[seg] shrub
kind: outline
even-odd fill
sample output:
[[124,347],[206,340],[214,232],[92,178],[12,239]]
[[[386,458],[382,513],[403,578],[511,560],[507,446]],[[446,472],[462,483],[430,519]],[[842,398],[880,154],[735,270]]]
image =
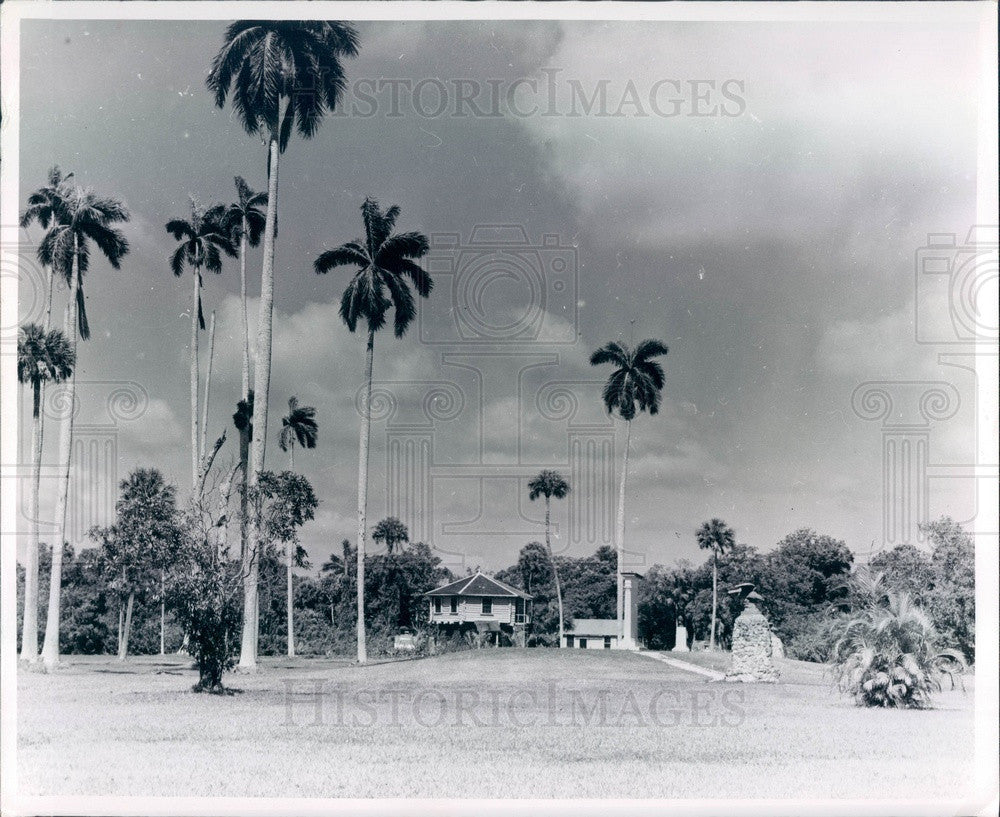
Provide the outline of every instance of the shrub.
[[948,677],[954,686],[954,676],[960,675],[965,666],[963,657],[957,650],[941,648],[939,637],[929,617],[913,603],[909,594],[889,592],[884,602],[868,608],[847,621],[841,638],[836,642],[833,652],[833,669],[840,691],[853,696],[857,704],[870,707],[903,708],[921,708],[929,705],[931,693],[941,689],[943,678]]

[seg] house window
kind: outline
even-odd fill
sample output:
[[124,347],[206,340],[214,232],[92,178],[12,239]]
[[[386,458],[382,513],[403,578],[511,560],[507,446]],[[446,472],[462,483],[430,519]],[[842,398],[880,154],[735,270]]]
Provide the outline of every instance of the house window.
[[457,614],[458,610],[458,599],[457,595],[450,598],[450,612],[453,614]]
[[440,597],[434,597],[434,611],[436,614],[440,614],[442,610],[442,603]]
[[612,641],[611,636],[604,636],[604,649],[611,649]]
[[569,648],[574,648],[574,643],[575,637],[572,635],[566,635],[567,640],[566,645]]
[[582,649],[586,649],[587,647],[587,639],[585,638],[580,638],[579,641],[579,648]]
[[483,598],[482,603],[482,615],[492,615],[492,598]]

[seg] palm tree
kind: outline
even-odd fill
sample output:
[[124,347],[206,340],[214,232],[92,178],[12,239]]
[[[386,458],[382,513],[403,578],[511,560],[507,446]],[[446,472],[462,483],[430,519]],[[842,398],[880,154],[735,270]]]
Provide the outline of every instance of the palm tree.
[[401,209],[394,205],[382,213],[376,201],[367,198],[361,209],[367,236],[323,252],[315,261],[315,271],[322,274],[341,266],[354,266],[358,268],[341,297],[340,314],[352,334],[361,318],[367,321],[368,335],[363,392],[359,450],[357,564],[357,640],[358,662],[366,662],[364,607],[364,567],[368,461],[371,414],[370,404],[373,366],[374,334],[385,325],[388,308],[393,307],[395,336],[401,337],[416,314],[416,306],[407,281],[411,282],[419,295],[426,298],[433,286],[430,276],[413,260],[425,256],[430,246],[427,237],[417,232],[391,234]]
[[372,537],[373,541],[380,544],[385,543],[388,554],[392,554],[397,544],[409,543],[409,535],[407,526],[395,517],[386,517],[379,522],[373,530]]
[[45,331],[40,325],[30,323],[20,328],[17,351],[18,381],[32,387],[32,473],[29,512],[31,523],[31,536],[26,559],[24,605],[21,658],[34,664],[38,657],[38,581],[40,536],[39,529],[39,497],[42,445],[41,398],[43,385],[46,381],[63,382],[72,375],[76,356],[63,333],[58,330]]
[[[26,209],[20,218],[20,228],[26,228],[36,221],[45,230],[63,219],[67,198],[72,192],[70,182],[74,174],[70,173],[63,176],[59,166],[54,166],[48,171],[47,185],[38,189],[28,197]],[[43,331],[48,332],[50,328],[52,301],[54,286],[54,271],[52,265],[42,260],[46,273],[46,310]]]
[[909,593],[883,593],[884,598],[874,601],[853,617],[844,615],[842,635],[832,649],[832,670],[840,691],[852,695],[859,706],[894,708],[921,708],[929,705],[931,693],[941,690],[943,677],[948,677],[954,685],[955,675],[961,675],[967,666],[960,651],[945,647],[930,617],[916,605]]
[[[32,622],[25,619],[24,633],[29,633],[30,642],[22,633],[22,657],[33,663],[38,658],[37,635],[38,554],[39,544],[39,522],[38,518],[41,474],[40,463],[44,437],[44,412],[36,412],[33,419],[32,438],[33,466],[30,491],[32,498],[32,551],[27,554],[25,597],[34,599],[29,609]],[[65,219],[67,197],[73,192],[70,184],[73,172],[64,176],[58,166],[54,166],[48,171],[47,184],[29,195],[26,208],[19,222],[21,228],[26,228],[36,221],[45,231]],[[51,328],[51,316],[54,287],[54,267],[46,259],[40,245],[38,255],[46,274],[46,307],[42,331],[47,334]],[[40,407],[44,398],[45,379],[35,399]]]
[[[276,231],[279,157],[288,144],[293,124],[304,139],[314,135],[325,113],[337,105],[346,85],[341,57],[357,55],[358,37],[350,24],[329,21],[247,20],[231,24],[225,32],[223,46],[215,57],[206,81],[218,107],[223,108],[231,90],[234,108],[248,134],[260,137],[268,143],[268,187],[258,328],[255,348],[254,389],[262,397],[254,403],[253,425],[259,430],[252,443],[249,488],[255,488],[264,466],[270,377],[274,281],[274,251]],[[244,584],[244,620],[239,667],[248,670],[256,667],[258,634],[253,625],[257,603],[259,563],[257,552],[260,536],[257,521],[253,519],[250,568]]]
[[[77,338],[89,339],[89,329],[81,278],[89,268],[92,241],[116,271],[129,249],[128,241],[115,224],[127,222],[130,216],[124,204],[114,198],[100,198],[91,190],[78,187],[67,194],[57,220],[41,242],[38,253],[41,261],[66,278],[69,288],[69,296],[64,317],[64,334],[77,361]],[[75,372],[67,378],[66,410],[62,418],[59,448],[58,492],[56,512],[57,538],[53,545],[46,630],[42,656],[47,668],[58,663],[61,578],[63,546],[66,541],[68,495],[71,463],[75,391]]]
[[565,498],[570,491],[570,486],[559,472],[547,469],[542,471],[528,483],[529,493],[529,499],[533,501],[540,497],[544,497],[546,506],[545,519],[545,542],[555,581],[559,618],[558,641],[559,648],[563,646],[564,638],[564,617],[560,578],[551,543],[550,532],[550,506],[552,497],[559,499]]
[[668,347],[659,340],[645,339],[633,349],[619,342],[610,342],[593,353],[590,359],[591,366],[610,363],[616,366],[603,388],[602,398],[609,413],[617,412],[626,423],[626,437],[620,484],[616,523],[617,579],[617,616],[619,632],[619,643],[624,643],[623,572],[624,561],[625,501],[631,426],[637,412],[647,411],[651,415],[657,415],[659,408],[661,391],[665,383],[663,368],[653,358],[667,354]]
[[220,204],[205,210],[191,197],[191,219],[173,219],[167,222],[166,229],[179,244],[171,256],[170,263],[173,274],[178,278],[183,274],[185,265],[192,269],[193,294],[191,320],[190,356],[192,475],[192,490],[197,488],[201,466],[201,449],[198,431],[199,400],[198,331],[205,328],[201,297],[202,279],[202,267],[217,274],[222,270],[222,252],[234,257],[235,250],[222,223],[223,209]]
[[[290,470],[294,472],[294,451],[296,440],[301,447],[312,449],[316,447],[318,428],[315,419],[315,408],[298,405],[297,398],[293,396],[288,400],[289,412],[282,420],[282,429],[279,440],[280,450],[289,452],[290,462]],[[294,656],[293,587],[293,565],[295,554],[294,542],[287,542],[286,547],[286,577],[287,581],[286,604],[287,634],[287,656]]]
[[294,471],[294,448],[297,440],[300,447],[311,449],[316,447],[318,428],[315,418],[316,408],[305,406],[299,406],[297,398],[293,396],[288,401],[289,412],[282,420],[282,429],[279,439],[279,446],[283,452],[289,453],[290,461],[290,470]]
[[728,526],[720,519],[714,518],[709,522],[705,522],[696,533],[698,543],[700,548],[712,551],[713,591],[709,650],[715,650],[718,594],[718,560],[720,555],[735,546],[735,534],[732,528]]
[[247,245],[258,247],[266,225],[266,213],[259,208],[267,206],[268,197],[266,192],[253,192],[241,176],[234,177],[237,194],[237,200],[226,207],[224,219],[226,226],[232,238],[233,243],[239,245],[240,285],[242,313],[243,347],[242,380],[241,396],[243,400],[247,399],[250,389],[249,325],[248,320],[246,274],[246,263]]

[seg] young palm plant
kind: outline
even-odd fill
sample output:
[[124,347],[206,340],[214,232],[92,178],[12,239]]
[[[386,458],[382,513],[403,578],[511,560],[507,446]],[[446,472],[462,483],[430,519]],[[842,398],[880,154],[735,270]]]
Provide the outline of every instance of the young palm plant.
[[60,330],[47,330],[36,324],[30,323],[20,328],[17,350],[18,382],[30,386],[32,391],[32,436],[31,440],[32,474],[29,504],[29,517],[31,521],[31,535],[26,557],[21,659],[35,664],[38,657],[38,597],[40,532],[39,527],[39,498],[42,440],[41,399],[44,382],[61,383],[72,375],[76,356],[66,338]]
[[224,222],[233,243],[239,247],[240,284],[243,340],[242,383],[241,397],[244,401],[248,398],[250,387],[249,325],[248,320],[246,273],[247,246],[258,247],[266,225],[266,213],[261,207],[267,208],[267,192],[254,192],[240,175],[234,178],[238,199],[225,208]]
[[720,556],[735,546],[735,532],[720,519],[714,518],[709,522],[704,523],[696,533],[699,548],[712,551],[712,607],[709,649],[714,651],[715,645],[718,598],[718,560]]
[[570,491],[570,486],[559,472],[547,469],[542,471],[528,483],[529,493],[529,499],[533,501],[544,496],[546,509],[545,514],[545,542],[554,577],[557,597],[558,613],[558,646],[562,648],[564,641],[564,612],[560,578],[557,565],[551,544],[550,531],[550,506],[552,497],[559,499],[565,498]]
[[617,413],[626,423],[626,437],[619,491],[616,526],[617,578],[617,615],[620,643],[624,643],[623,570],[624,561],[625,501],[632,422],[638,412],[647,411],[651,416],[658,413],[664,381],[663,367],[653,358],[668,354],[668,347],[659,340],[645,339],[633,349],[618,342],[610,342],[593,353],[589,362],[594,366],[610,363],[615,367],[603,389],[602,398],[609,413]]
[[[64,334],[77,361],[77,338],[88,339],[90,335],[81,278],[89,268],[92,242],[115,270],[121,269],[121,261],[128,252],[129,244],[123,233],[113,225],[129,221],[128,211],[120,201],[112,198],[100,198],[91,190],[77,187],[66,195],[56,221],[41,242],[38,253],[42,263],[51,266],[57,275],[63,275],[68,284],[69,296],[64,315]],[[67,511],[71,462],[75,395],[75,372],[66,379],[65,410],[61,419],[58,459],[58,490],[56,512],[57,539],[53,544],[46,627],[42,655],[45,665],[50,668],[59,662],[59,643],[62,557],[67,531]]]
[[428,297],[433,285],[430,276],[413,260],[425,256],[430,246],[427,237],[417,232],[391,234],[401,209],[393,206],[382,212],[376,201],[368,198],[361,207],[366,237],[323,252],[315,261],[315,271],[322,274],[341,266],[352,266],[358,268],[341,297],[340,315],[352,334],[362,318],[367,322],[368,335],[363,390],[361,405],[362,411],[359,446],[357,564],[357,656],[360,663],[366,662],[364,607],[364,577],[368,462],[370,435],[374,334],[385,326],[388,309],[394,308],[394,328],[396,337],[402,337],[417,311],[409,286],[411,282],[420,297]]
[[[303,448],[312,449],[316,447],[318,428],[315,418],[315,407],[299,406],[297,398],[293,396],[288,401],[289,412],[282,420],[282,429],[279,439],[279,448],[289,454],[290,471],[295,472],[294,451],[296,442]],[[295,656],[294,643],[294,616],[293,569],[296,548],[295,542],[286,542],[286,585],[287,654],[291,657]]]
[[[355,29],[347,23],[329,21],[245,20],[231,24],[225,31],[223,46],[216,55],[206,81],[218,107],[222,108],[231,92],[233,106],[247,133],[261,138],[268,146],[268,187],[258,328],[255,347],[254,388],[259,398],[254,405],[253,425],[259,430],[252,443],[248,488],[253,491],[264,467],[270,376],[274,287],[274,252],[276,232],[279,157],[288,144],[294,124],[302,138],[312,138],[326,112],[338,104],[346,84],[341,58],[356,56],[359,45]],[[258,632],[252,628],[257,605],[259,564],[257,553],[260,538],[257,520],[253,520],[250,548],[251,562],[244,589],[244,621],[239,666],[246,671],[257,667]]]
[[191,214],[189,219],[173,219],[167,222],[166,229],[179,244],[171,256],[170,264],[174,277],[181,277],[186,264],[192,271],[193,296],[192,300],[190,354],[192,490],[197,489],[202,463],[202,454],[198,431],[199,425],[199,368],[198,353],[199,329],[205,328],[201,297],[202,279],[202,268],[217,274],[223,269],[221,252],[234,257],[235,251],[222,221],[224,211],[220,204],[204,210],[191,198]]
[[852,695],[859,706],[893,708],[922,708],[929,705],[931,693],[942,690],[942,679],[948,677],[952,682],[965,668],[964,658],[958,650],[941,648],[939,637],[928,615],[915,605],[909,594],[888,592],[883,602],[873,605],[847,620],[841,637],[833,648],[833,669],[840,691]]

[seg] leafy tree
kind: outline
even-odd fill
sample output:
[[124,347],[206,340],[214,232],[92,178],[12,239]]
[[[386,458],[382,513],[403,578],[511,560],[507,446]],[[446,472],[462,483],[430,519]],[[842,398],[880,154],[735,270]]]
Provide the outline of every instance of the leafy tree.
[[878,554],[871,559],[870,566],[872,572],[884,575],[887,586],[897,592],[906,592],[918,604],[923,603],[934,586],[934,572],[929,557],[912,545],[904,544]]
[[372,198],[367,198],[361,208],[366,236],[322,253],[315,261],[315,271],[321,275],[341,266],[358,268],[341,297],[340,315],[351,332],[355,332],[359,320],[366,320],[368,332],[359,449],[357,557],[358,561],[357,650],[359,664],[366,661],[364,606],[364,567],[373,356],[375,333],[384,327],[389,308],[394,309],[394,327],[396,338],[402,337],[416,314],[416,306],[408,282],[412,284],[420,297],[428,297],[433,285],[432,278],[413,260],[423,257],[429,250],[428,237],[416,232],[392,234],[400,208],[393,205],[383,212]]
[[[255,487],[264,469],[267,419],[270,384],[279,155],[286,149],[294,125],[302,138],[312,138],[326,112],[338,105],[346,83],[340,59],[357,55],[358,42],[355,30],[350,24],[330,21],[246,20],[235,22],[226,29],[223,45],[215,57],[206,81],[218,107],[223,108],[228,96],[248,135],[260,138],[268,143],[268,188],[264,235],[259,316],[255,353],[254,386],[260,398],[254,403],[253,424],[260,431],[252,442],[249,485]],[[244,596],[244,629],[241,646],[240,665],[247,669],[256,668],[258,641],[256,614],[257,599],[259,531],[253,529]]]
[[529,499],[533,501],[544,496],[546,509],[545,514],[545,544],[551,562],[556,591],[559,615],[558,646],[562,648],[564,640],[564,620],[563,599],[558,568],[551,544],[550,525],[551,497],[561,499],[566,497],[571,489],[569,484],[557,471],[546,469],[541,472],[528,483]]
[[287,654],[294,657],[294,596],[291,578],[293,564],[304,567],[306,553],[298,544],[297,531],[308,521],[313,519],[318,502],[311,485],[304,476],[288,471],[277,474],[265,471],[261,475],[252,497],[254,504],[254,514],[260,521],[256,524],[267,543],[277,542],[284,543],[288,578],[286,606],[287,622]]
[[648,411],[651,416],[658,413],[662,391],[665,381],[663,368],[654,358],[668,354],[667,346],[654,338],[641,341],[633,350],[618,342],[610,342],[593,353],[589,361],[593,366],[611,363],[615,368],[604,387],[602,397],[609,414],[617,413],[626,423],[626,436],[616,520],[616,548],[618,557],[617,590],[617,616],[620,640],[624,639],[623,581],[625,520],[624,509],[632,421],[638,412]]
[[714,518],[710,522],[706,522],[696,533],[699,548],[712,551],[712,602],[711,623],[709,641],[709,650],[715,650],[717,612],[718,608],[718,564],[719,556],[735,545],[735,534],[732,528],[728,526],[720,519]]
[[224,208],[218,204],[205,210],[191,197],[191,214],[189,219],[173,219],[167,222],[166,229],[179,244],[171,256],[170,264],[174,277],[181,277],[186,265],[192,269],[193,296],[191,313],[190,358],[191,439],[192,451],[192,489],[197,488],[202,465],[203,453],[200,449],[198,428],[199,396],[198,330],[205,328],[201,297],[202,279],[202,268],[217,274],[222,271],[222,253],[232,256],[236,254],[227,229],[223,222]]
[[246,402],[249,398],[250,386],[249,324],[248,320],[246,264],[247,246],[258,247],[266,226],[266,213],[259,208],[266,208],[268,199],[266,192],[254,192],[241,176],[236,176],[234,180],[237,192],[237,200],[226,206],[223,217],[223,224],[230,236],[231,243],[239,247],[241,311],[243,338],[242,382],[241,399]]
[[937,627],[946,639],[958,646],[968,661],[975,661],[975,551],[973,539],[951,517],[943,517],[921,527],[932,543],[931,565],[933,572],[933,589],[929,595],[928,606]]
[[[78,337],[87,340],[90,334],[82,283],[83,275],[89,270],[92,243],[116,271],[129,249],[128,240],[115,225],[129,221],[128,211],[120,201],[112,198],[99,198],[93,191],[77,188],[66,192],[59,207],[53,210],[53,223],[39,246],[38,254],[40,261],[66,280],[69,290],[69,303],[65,313],[64,333],[76,361]],[[68,410],[62,415],[58,459],[58,493],[55,519],[58,533],[52,549],[52,571],[49,590],[49,600],[42,656],[46,667],[53,667],[59,659],[60,601],[63,546],[66,541],[68,493],[72,453],[74,411]],[[71,408],[75,402],[75,375],[66,379],[67,386],[64,404]]]
[[91,529],[90,537],[100,544],[109,586],[120,597],[118,660],[125,660],[128,654],[133,609],[136,595],[147,595],[155,585],[157,573],[164,571],[179,549],[181,535],[174,487],[166,483],[158,470],[138,468],[121,481],[115,521],[110,527]]
[[885,603],[869,607],[846,622],[842,636],[834,647],[834,671],[841,691],[853,695],[859,706],[892,708],[921,708],[929,705],[931,693],[941,689],[941,679],[961,673],[965,662],[958,651],[941,648],[939,638],[929,617],[913,603],[908,594],[889,592]]
[[40,410],[43,384],[47,382],[60,383],[72,376],[75,360],[75,354],[65,336],[58,330],[46,330],[33,322],[20,327],[17,349],[17,375],[20,383],[30,386],[32,395],[32,427],[31,448],[32,468],[30,485],[29,516],[31,523],[31,537],[28,545],[25,584],[24,621],[22,627],[21,659],[35,664],[38,657],[38,601],[40,526],[40,480],[43,439],[42,415]]
[[530,594],[533,588],[549,577],[551,570],[551,560],[549,554],[540,542],[530,542],[520,550],[517,565],[517,569],[520,574],[523,589]]
[[373,528],[372,537],[373,541],[379,544],[385,544],[388,553],[392,554],[397,545],[409,543],[409,535],[407,527],[397,518],[389,516],[383,519]]

